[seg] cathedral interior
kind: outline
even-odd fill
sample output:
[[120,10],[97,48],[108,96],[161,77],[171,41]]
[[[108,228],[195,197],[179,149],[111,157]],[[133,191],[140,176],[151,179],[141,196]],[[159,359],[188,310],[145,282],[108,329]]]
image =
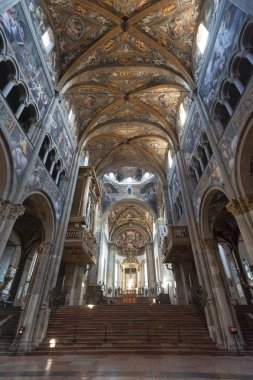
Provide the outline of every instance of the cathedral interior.
[[[72,325],[71,342],[81,344],[81,335],[89,335],[88,324],[98,322],[93,328],[98,340],[102,317],[106,324],[102,329],[103,353],[113,345],[115,350],[123,350],[123,343],[116,339],[116,329],[111,328],[113,321],[126,326],[120,333],[127,342],[127,334],[132,335],[131,350],[137,341],[136,350],[162,352],[198,350],[192,342],[188,347],[183,337],[189,323],[199,316],[206,329],[202,352],[224,353],[242,352],[253,355],[253,44],[253,3],[243,0],[1,0],[0,5],[0,320],[0,352],[30,354],[43,353],[72,352],[68,343],[68,326]],[[176,344],[159,335],[158,326],[163,332],[171,329],[177,340]],[[141,333],[144,324],[147,339],[140,350],[136,332]],[[81,348],[84,353],[100,350],[87,341]],[[133,329],[131,319],[134,312],[142,322]]]

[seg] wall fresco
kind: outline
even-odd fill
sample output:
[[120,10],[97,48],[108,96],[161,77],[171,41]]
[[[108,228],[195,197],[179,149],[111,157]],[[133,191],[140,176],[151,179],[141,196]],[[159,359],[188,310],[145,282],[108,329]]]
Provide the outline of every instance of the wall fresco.
[[36,102],[41,113],[44,114],[50,102],[50,93],[49,86],[47,82],[45,74],[42,68],[42,64],[39,56],[26,19],[24,13],[20,4],[18,4],[6,11],[0,17],[0,25],[2,26],[6,36],[9,41],[27,83]]
[[129,230],[125,230],[118,235],[116,241],[116,245],[118,248],[130,250],[139,248],[144,247],[147,242],[146,238],[138,231],[133,230],[131,229],[127,229]]
[[235,36],[237,32],[241,27],[243,22],[246,18],[246,15],[242,12],[235,6],[228,2],[228,5],[225,7],[223,16],[221,21],[220,26],[210,59],[207,67],[202,85],[200,90],[200,94],[206,106],[210,109],[213,103],[217,90],[219,87],[219,82],[224,71],[226,67],[226,63],[233,52],[237,42]]
[[173,173],[170,180],[169,184],[169,188],[171,195],[172,202],[174,203],[176,199],[178,193],[180,189],[180,185],[179,182],[176,168],[174,168]]
[[32,147],[28,140],[26,136],[19,126],[14,120],[10,113],[4,105],[3,103],[0,103],[0,128],[9,134],[11,143],[10,144],[11,153],[13,158],[13,162],[14,168],[16,175],[17,181],[20,181],[23,173],[28,163],[28,161],[32,153]]
[[231,124],[222,138],[219,144],[219,150],[221,154],[227,170],[228,173],[231,177],[234,168],[235,154],[237,146],[238,141],[238,137],[237,132],[234,128]]
[[63,120],[62,119],[59,109],[57,108],[54,114],[51,125],[49,129],[49,132],[58,150],[58,154],[62,159],[65,166],[68,171],[70,168],[74,152],[74,149],[68,137],[68,135],[65,129]]
[[[202,21],[202,22],[208,31],[210,35],[217,20],[218,10],[219,12],[219,7],[222,3],[218,0],[215,0],[207,2],[206,7]],[[197,44],[193,53],[193,69],[194,75],[197,81],[198,81],[201,71],[203,67],[202,64],[204,56],[200,51]]]
[[[59,67],[59,62],[57,58],[56,50],[55,46],[53,46],[48,54],[46,50],[42,41],[42,37],[50,26],[51,27],[47,16],[40,5],[41,1],[39,0],[26,0],[26,1],[30,14],[32,20],[34,25],[34,29],[36,33],[41,46],[46,63],[49,70],[53,85],[57,82],[59,75],[58,69]],[[54,45],[54,41],[52,41],[53,45]]]
[[50,198],[52,202],[54,208],[56,220],[59,222],[61,215],[64,203],[64,198],[55,184],[53,180],[46,170],[44,166],[38,158],[32,172],[29,178],[25,188],[24,193],[28,195],[35,190],[39,190],[45,192]]
[[192,195],[192,197],[193,207],[196,219],[199,220],[199,211],[202,197],[207,188],[211,186],[223,186],[224,183],[219,169],[216,162],[214,158],[212,158],[205,170],[198,184],[198,185]]
[[118,190],[112,185],[108,183],[104,183],[102,187],[102,208],[103,212],[114,202],[117,200],[118,194]]
[[199,113],[197,112],[195,108],[190,122],[183,143],[182,149],[186,162],[187,165],[189,165],[191,157],[199,140],[201,131],[203,130],[203,124],[200,117]]

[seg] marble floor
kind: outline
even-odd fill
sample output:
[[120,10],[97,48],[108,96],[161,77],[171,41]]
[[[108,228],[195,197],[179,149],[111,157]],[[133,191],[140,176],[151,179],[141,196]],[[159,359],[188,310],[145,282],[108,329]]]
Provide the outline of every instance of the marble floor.
[[208,380],[212,379],[227,380],[253,380],[253,357],[247,356],[199,356],[133,355],[90,355],[80,356],[76,355],[54,356],[0,356],[0,379],[11,380],[38,380],[55,379],[68,380],[72,379],[77,380],[145,380],[180,380],[184,379],[191,380]]

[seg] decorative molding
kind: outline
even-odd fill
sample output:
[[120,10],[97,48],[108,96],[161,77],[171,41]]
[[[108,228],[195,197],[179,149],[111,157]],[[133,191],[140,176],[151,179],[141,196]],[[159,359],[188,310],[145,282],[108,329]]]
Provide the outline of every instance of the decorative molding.
[[10,201],[6,200],[0,199],[0,221],[2,221],[5,219],[13,220],[15,221],[19,216],[23,215],[25,211],[25,207],[23,205],[19,204],[12,204]]

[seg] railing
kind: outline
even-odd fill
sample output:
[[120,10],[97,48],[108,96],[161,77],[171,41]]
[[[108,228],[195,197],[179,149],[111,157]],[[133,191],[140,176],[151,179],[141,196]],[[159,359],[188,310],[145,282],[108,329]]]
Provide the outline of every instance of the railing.
[[92,233],[87,230],[87,229],[83,227],[82,229],[74,230],[68,230],[66,236],[66,240],[78,240],[83,241],[83,242],[87,247],[90,251],[94,252],[96,248],[96,242],[95,238]]
[[95,255],[94,255],[96,251],[96,246],[97,246],[95,238],[91,232],[84,227],[81,228],[77,229],[70,229],[68,230],[66,235],[65,242],[69,245],[75,241],[79,245],[81,250],[85,250],[87,256],[88,255],[89,255],[95,265],[96,262]]

